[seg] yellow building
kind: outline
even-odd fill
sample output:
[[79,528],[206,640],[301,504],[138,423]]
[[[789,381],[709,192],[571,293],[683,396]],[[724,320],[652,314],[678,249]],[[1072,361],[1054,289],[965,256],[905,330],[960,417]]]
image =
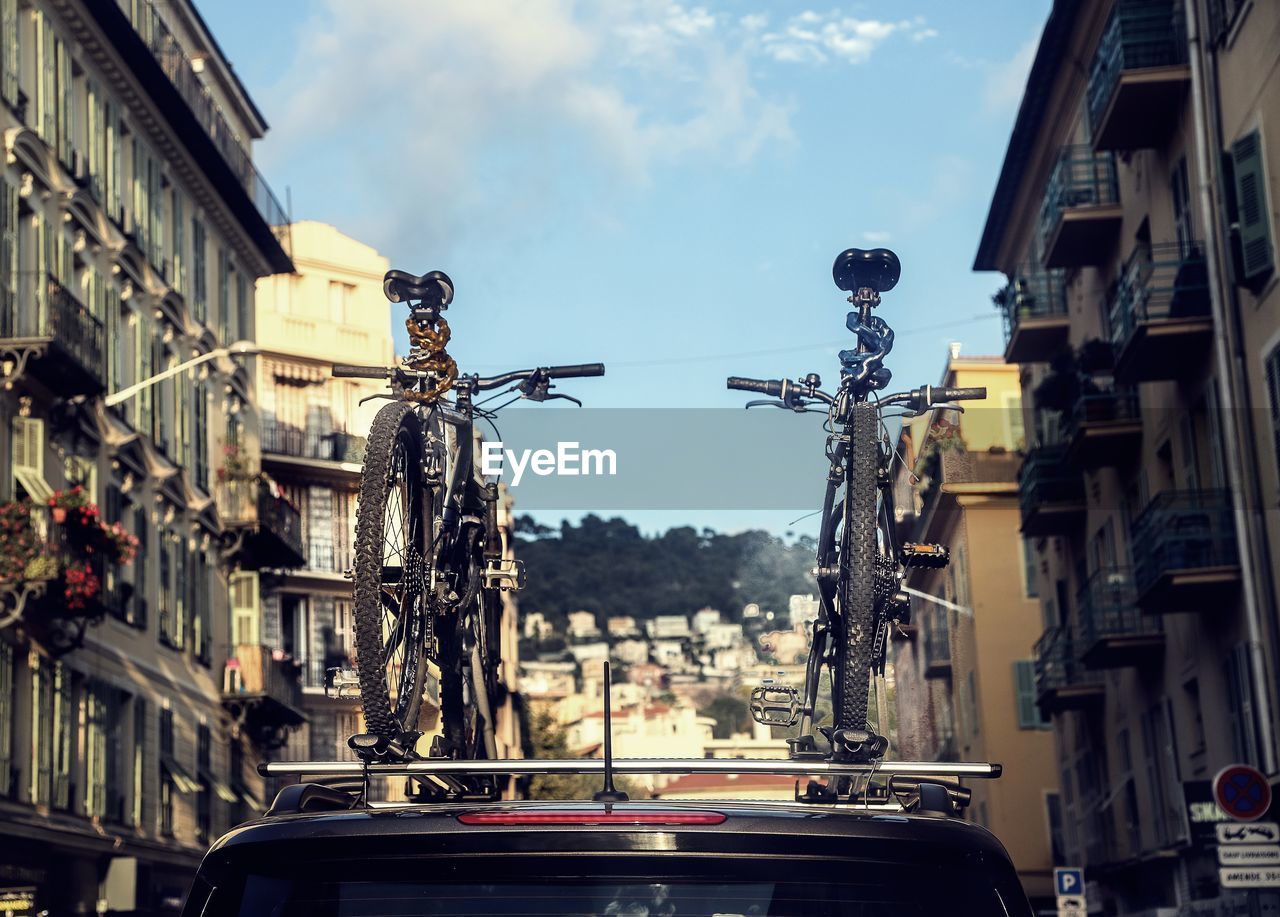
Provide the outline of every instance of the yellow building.
[[[362,729],[356,687],[334,688],[334,670],[355,669],[351,570],[358,486],[366,432],[384,399],[364,400],[390,391],[384,381],[332,377],[332,363],[393,366],[392,309],[381,286],[389,262],[372,248],[321,222],[304,221],[293,224],[294,274],[266,277],[258,287],[258,388],[262,427],[263,464],[301,512],[306,565],[278,577],[258,608],[239,610],[235,642],[251,644],[259,642],[282,651],[300,665],[307,725],[290,739],[287,757],[315,759],[352,758],[346,739]],[[501,634],[503,700],[495,715],[499,755],[518,756],[520,733],[514,706],[518,633],[515,603],[509,600]],[[423,727],[427,734],[420,749],[425,752],[439,719],[435,679],[429,677]],[[499,523],[505,533],[511,529],[511,499],[506,495],[499,506]]]
[[1020,526],[1016,473],[1022,437],[1019,371],[998,357],[960,357],[954,348],[940,384],[948,386],[986,386],[989,399],[967,405],[964,415],[950,412],[919,418],[901,431],[895,493],[901,537],[949,546],[952,562],[943,570],[911,570],[906,584],[914,592],[910,639],[896,641],[893,653],[898,732],[894,755],[902,759],[997,761],[1006,765],[1005,775],[998,781],[977,781],[966,816],[992,830],[1008,848],[1029,897],[1052,905],[1053,829],[1060,819],[1052,732],[1035,705],[1032,648],[1042,629],[1034,578],[1018,560],[1026,556]]

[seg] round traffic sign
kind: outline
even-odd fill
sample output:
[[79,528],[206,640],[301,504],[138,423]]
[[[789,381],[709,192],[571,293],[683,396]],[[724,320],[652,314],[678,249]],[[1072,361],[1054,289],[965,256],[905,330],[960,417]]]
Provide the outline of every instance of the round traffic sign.
[[1266,815],[1272,803],[1272,790],[1264,774],[1252,766],[1238,764],[1225,767],[1213,779],[1213,793],[1216,803],[1227,815],[1238,821],[1255,821]]

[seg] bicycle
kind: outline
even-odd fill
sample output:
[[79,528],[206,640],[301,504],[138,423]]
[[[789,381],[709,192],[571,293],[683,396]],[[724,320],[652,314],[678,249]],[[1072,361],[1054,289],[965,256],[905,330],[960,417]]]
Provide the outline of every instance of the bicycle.
[[[727,388],[770,396],[747,404],[826,414],[828,472],[822,507],[815,573],[820,600],[802,694],[793,686],[766,683],[752,691],[751,714],[761,724],[791,728],[799,724],[798,736],[787,739],[792,758],[823,758],[860,762],[876,761],[888,751],[888,739],[871,731],[868,721],[869,686],[873,672],[883,673],[890,628],[910,623],[910,596],[901,588],[907,567],[946,567],[949,551],[939,544],[898,543],[890,470],[894,453],[882,428],[881,410],[902,405],[906,417],[939,410],[964,411],[959,401],[986,398],[986,388],[935,388],[930,385],[881,398],[876,395],[892,378],[883,361],[893,347],[893,330],[873,311],[880,303],[880,294],[894,289],[902,273],[898,256],[886,249],[847,249],[836,258],[832,277],[854,307],[845,324],[857,337],[857,348],[840,352],[841,380],[835,395],[821,391],[821,378],[813,372],[798,380],[760,380],[730,376]],[[813,732],[822,668],[830,670],[834,724],[817,728],[830,747],[822,748]]]
[[[437,270],[418,276],[392,269],[384,277],[384,291],[389,301],[407,303],[410,351],[399,367],[333,365],[334,377],[389,379],[392,392],[371,397],[389,399],[372,421],[361,471],[354,551],[354,626],[358,687],[368,733],[351,737],[348,744],[366,761],[415,759],[428,661],[439,667],[442,733],[434,738],[428,756],[467,759],[496,758],[493,711],[497,697],[498,634],[502,592],[518,590],[524,583],[523,565],[508,557],[498,523],[498,486],[484,478],[475,462],[476,417],[491,419],[497,410],[518,400],[579,400],[553,391],[553,380],[604,375],[603,364],[540,367],[487,376],[461,374],[446,349],[452,334],[442,314],[453,300],[454,285],[447,275]],[[515,396],[497,408],[485,409],[474,396],[500,387]]]

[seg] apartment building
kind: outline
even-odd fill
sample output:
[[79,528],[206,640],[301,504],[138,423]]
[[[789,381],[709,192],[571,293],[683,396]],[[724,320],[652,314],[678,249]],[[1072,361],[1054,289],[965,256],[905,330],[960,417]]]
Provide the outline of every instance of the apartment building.
[[[176,912],[207,843],[262,803],[246,760],[284,724],[247,691],[223,706],[228,626],[228,574],[238,566],[289,564],[301,548],[290,507],[264,482],[236,472],[255,463],[257,428],[251,377],[242,362],[211,356],[228,343],[254,337],[254,279],[290,269],[287,219],[252,162],[251,145],[267,126],[190,1],[0,0],[0,254],[0,512],[6,518],[0,596],[0,891],[32,913]],[[156,375],[202,355],[210,359],[159,381]],[[105,396],[148,382],[120,403],[106,404]],[[259,688],[271,669],[244,672]]]
[[1275,773],[1276,512],[1278,458],[1280,302],[1275,269],[1276,211],[1280,150],[1280,5],[1244,0],[1083,0],[1054,3],[1035,57],[975,261],[975,270],[1004,272],[1008,282],[995,298],[1006,319],[1006,359],[1021,368],[1027,444],[1019,478],[1020,511],[1045,627],[1035,646],[1037,701],[1052,722],[1061,787],[1065,865],[1085,865],[1091,906],[1119,914],[1175,907],[1179,913],[1229,913],[1249,905],[1245,893],[1218,887],[1217,858],[1189,830],[1186,801],[1204,799],[1206,780],[1227,763],[1244,761]]
[[[301,672],[301,701],[307,724],[289,736],[285,756],[297,759],[354,759],[346,738],[363,730],[357,691],[334,686],[334,671],[355,666],[351,569],[359,479],[367,431],[389,390],[384,381],[332,377],[333,363],[391,366],[396,362],[391,331],[393,317],[381,285],[389,262],[372,248],[321,222],[303,221],[292,224],[293,274],[264,277],[258,284],[258,394],[261,417],[262,465],[300,512],[306,562],[264,579],[246,571],[244,596],[261,598],[258,604],[234,608],[233,643],[252,647],[261,644],[293,662]],[[504,662],[495,714],[500,753],[517,757],[521,741],[516,704],[518,630],[515,603],[507,597],[499,641]],[[428,675],[421,752],[428,753],[431,736],[439,726],[437,680]],[[511,499],[502,489],[498,518],[510,553]]]
[[311,759],[353,758],[345,738],[358,731],[359,696],[339,697],[332,687],[331,669],[352,667],[352,583],[346,573],[351,569],[357,493],[366,434],[373,417],[385,401],[360,402],[388,391],[386,384],[371,380],[332,378],[331,365],[336,362],[389,366],[394,363],[390,307],[381,288],[388,261],[372,248],[321,222],[301,221],[292,225],[293,274],[264,277],[258,284],[258,392],[262,423],[262,467],[278,481],[301,516],[306,563],[265,584],[265,589],[245,588],[245,596],[261,596],[261,605],[236,610],[233,640],[239,644],[272,646],[299,665],[308,724],[291,736],[287,757]]
[[897,721],[896,756],[914,760],[1002,761],[1008,767],[1000,781],[976,781],[966,817],[991,829],[1008,846],[1026,892],[1037,907],[1053,909],[1052,870],[1061,817],[1052,731],[1035,704],[1032,647],[1042,628],[1035,581],[1028,564],[1009,561],[1030,556],[1020,531],[1017,472],[1024,437],[1019,369],[997,357],[962,357],[954,346],[939,384],[958,387],[985,386],[988,400],[968,404],[964,413],[946,412],[918,418],[903,427],[897,445],[903,461],[895,464],[895,510],[903,539],[947,545],[951,553],[946,569],[911,569],[905,585],[913,591],[913,617],[907,635],[892,645]]

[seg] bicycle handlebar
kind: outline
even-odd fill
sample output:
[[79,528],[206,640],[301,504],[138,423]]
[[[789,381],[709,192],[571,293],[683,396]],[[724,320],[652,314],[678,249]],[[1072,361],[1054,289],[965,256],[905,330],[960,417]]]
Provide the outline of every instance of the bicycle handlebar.
[[605,366],[601,363],[594,363],[590,364],[580,364],[548,367],[544,370],[550,379],[605,376]]
[[772,397],[778,398],[782,397],[785,384],[785,380],[761,380],[738,377],[728,377],[727,382],[727,388],[731,390],[739,390],[762,394]]
[[936,397],[943,401],[982,400],[987,397],[987,387],[969,387],[967,388],[944,388],[936,392]]
[[332,368],[332,375],[336,377],[380,379],[384,380],[390,378],[392,369],[384,366],[370,366],[346,364],[334,364]]

